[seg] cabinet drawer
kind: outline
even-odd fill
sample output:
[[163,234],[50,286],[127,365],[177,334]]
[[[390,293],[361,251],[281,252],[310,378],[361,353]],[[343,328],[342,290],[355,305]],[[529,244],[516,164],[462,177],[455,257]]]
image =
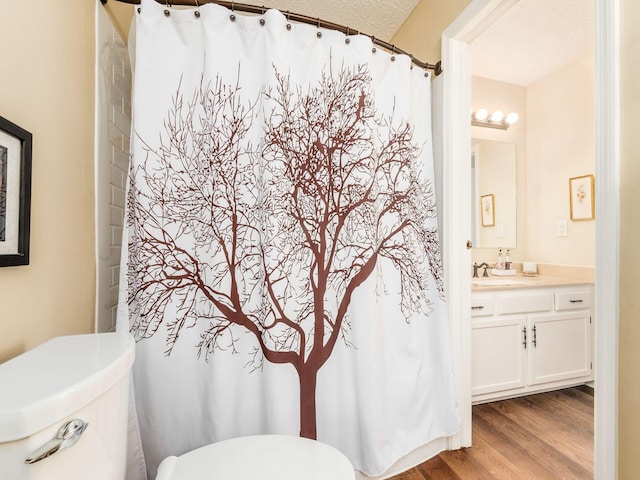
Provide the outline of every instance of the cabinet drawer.
[[499,298],[499,314],[508,314],[550,311],[553,309],[553,296],[551,292],[546,292],[534,293],[530,291],[525,294],[504,295]]
[[591,308],[591,292],[588,290],[577,290],[575,291],[563,292],[555,294],[555,308],[557,311],[579,309]]
[[485,296],[479,295],[474,295],[471,299],[471,317],[489,316],[493,315],[495,311],[495,301],[494,296],[490,295]]

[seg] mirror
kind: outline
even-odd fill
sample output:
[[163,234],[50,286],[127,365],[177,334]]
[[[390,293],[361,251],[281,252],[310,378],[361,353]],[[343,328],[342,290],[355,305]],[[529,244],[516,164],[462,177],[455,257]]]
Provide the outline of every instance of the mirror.
[[516,248],[516,145],[512,143],[500,142],[481,139],[472,139],[472,225],[473,245],[477,248]]

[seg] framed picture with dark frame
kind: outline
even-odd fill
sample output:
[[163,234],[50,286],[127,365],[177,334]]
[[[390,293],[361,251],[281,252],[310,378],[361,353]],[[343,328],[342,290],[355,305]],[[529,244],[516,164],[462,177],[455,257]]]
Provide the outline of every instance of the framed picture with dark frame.
[[32,134],[6,119],[0,116],[0,267],[8,266],[29,265],[31,184],[32,152]]

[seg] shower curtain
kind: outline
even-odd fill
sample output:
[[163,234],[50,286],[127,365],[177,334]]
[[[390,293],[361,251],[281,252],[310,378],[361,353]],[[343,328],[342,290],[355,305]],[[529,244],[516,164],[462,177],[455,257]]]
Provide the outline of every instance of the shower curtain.
[[118,329],[128,329],[137,340],[134,382],[137,416],[148,473],[152,479],[161,460],[210,443],[241,435],[275,433],[312,437],[339,448],[363,474],[378,475],[404,454],[432,440],[454,434],[458,428],[433,179],[429,75],[412,65],[409,58],[376,50],[370,39],[288,22],[286,15],[272,9],[258,16],[241,15],[215,4],[180,10],[144,0],[135,18],[135,64],[130,173]]

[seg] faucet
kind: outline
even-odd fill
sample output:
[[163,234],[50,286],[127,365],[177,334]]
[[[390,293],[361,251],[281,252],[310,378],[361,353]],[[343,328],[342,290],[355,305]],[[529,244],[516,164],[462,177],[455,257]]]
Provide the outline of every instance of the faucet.
[[478,268],[484,268],[483,277],[487,277],[489,276],[487,270],[487,269],[490,265],[485,262],[479,265],[478,265],[476,261],[473,266],[473,278],[478,278]]

